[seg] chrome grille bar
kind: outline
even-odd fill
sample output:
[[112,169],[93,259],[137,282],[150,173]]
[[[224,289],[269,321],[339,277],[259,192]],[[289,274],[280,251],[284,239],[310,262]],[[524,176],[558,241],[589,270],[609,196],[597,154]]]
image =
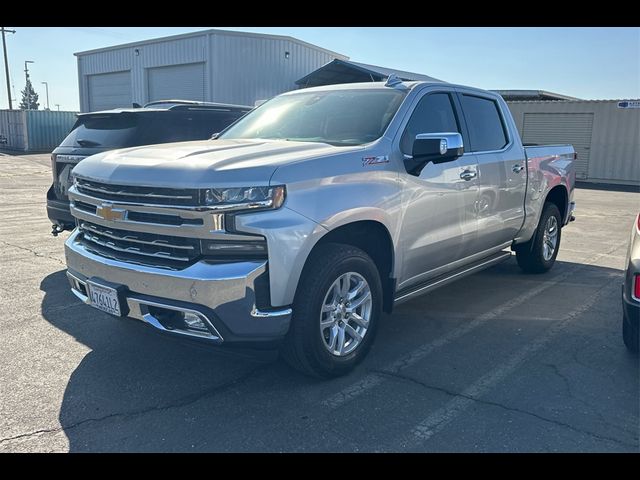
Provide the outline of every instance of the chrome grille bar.
[[139,248],[133,247],[122,248],[117,246],[113,243],[100,240],[99,237],[83,232],[85,239],[104,247],[109,248],[118,252],[129,253],[151,257],[175,260],[180,261],[189,261],[189,257],[178,257],[166,252],[162,252],[148,253],[140,250]]
[[194,250],[194,247],[190,245],[177,245],[169,243],[167,240],[162,239],[158,239],[151,241],[146,241],[142,240],[130,233],[124,236],[115,235],[112,230],[105,229],[103,230],[93,226],[85,222],[81,222],[81,229],[84,231],[90,231],[101,236],[104,236],[112,239],[143,244],[148,245],[166,247],[188,250]]

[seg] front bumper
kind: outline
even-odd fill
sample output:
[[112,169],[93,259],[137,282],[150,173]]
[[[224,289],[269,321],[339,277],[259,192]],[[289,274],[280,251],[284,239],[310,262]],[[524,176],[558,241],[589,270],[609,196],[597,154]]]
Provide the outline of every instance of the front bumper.
[[[73,293],[88,304],[84,283],[88,280],[124,286],[124,299],[128,316],[145,322],[157,329],[173,334],[209,340],[213,343],[232,342],[259,342],[280,340],[288,331],[292,310],[288,308],[261,310],[256,307],[256,286],[262,283],[259,278],[267,274],[267,261],[248,261],[229,263],[211,263],[200,261],[182,270],[173,270],[133,264],[97,255],[76,240],[78,232],[74,231],[65,243],[65,253],[69,279]],[[154,313],[160,310],[191,312],[199,316],[210,328],[209,334],[183,329],[167,328]]]

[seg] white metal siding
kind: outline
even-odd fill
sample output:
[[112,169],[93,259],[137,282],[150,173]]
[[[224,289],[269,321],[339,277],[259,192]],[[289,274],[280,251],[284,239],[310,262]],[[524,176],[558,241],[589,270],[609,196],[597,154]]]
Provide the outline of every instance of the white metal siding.
[[147,69],[148,89],[148,101],[171,99],[179,99],[205,101],[205,63],[195,63],[193,64],[179,65],[151,68]]
[[[295,81],[336,58],[322,50],[311,48],[293,41],[276,38],[264,38],[216,33],[209,36],[211,62],[210,67],[211,83],[211,101],[215,101],[249,105],[253,105],[256,100],[268,99],[283,92],[297,88]],[[285,52],[289,52],[288,59]]]
[[[348,58],[302,42],[270,36],[263,36],[241,32],[228,32],[213,30],[196,35],[117,47],[107,50],[78,54],[78,60],[81,112],[89,111],[88,79],[90,75],[131,70],[131,102],[144,103],[151,97],[149,90],[148,69],[166,66],[204,63],[204,100],[228,103],[253,105],[256,100],[269,98],[283,92],[296,88],[296,80],[336,58]],[[285,52],[289,52],[289,57],[285,59]]]
[[593,114],[589,113],[525,113],[522,139],[523,143],[550,144],[572,144],[578,156],[575,166],[577,179],[586,179],[588,175],[593,119]]
[[132,103],[131,86],[131,74],[128,70],[123,72],[107,73],[88,76],[88,103],[89,111],[94,111],[110,109],[120,107],[131,107]]

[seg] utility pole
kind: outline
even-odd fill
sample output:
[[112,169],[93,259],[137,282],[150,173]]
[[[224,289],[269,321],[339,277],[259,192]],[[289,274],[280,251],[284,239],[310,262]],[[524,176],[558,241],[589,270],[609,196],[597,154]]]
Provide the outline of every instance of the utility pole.
[[3,49],[6,79],[8,99],[9,110],[12,110],[12,104],[10,84],[10,80],[8,62],[6,43],[5,36],[5,32],[12,33],[16,34],[16,30],[10,30],[3,28],[5,27],[0,27],[0,30],[2,34]]
[[[36,63],[33,61],[26,61],[24,62],[25,68],[25,92],[27,92],[28,93],[26,89],[29,82],[28,63]],[[31,99],[29,95],[27,109],[30,109],[31,105]]]
[[49,110],[49,101],[48,86],[48,82],[40,82],[45,85],[46,89],[46,94],[47,106],[47,110]]

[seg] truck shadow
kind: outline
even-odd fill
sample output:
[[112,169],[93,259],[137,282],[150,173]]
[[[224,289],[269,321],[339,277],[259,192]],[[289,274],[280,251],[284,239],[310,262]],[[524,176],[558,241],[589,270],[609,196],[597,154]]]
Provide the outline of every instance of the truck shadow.
[[[256,386],[250,385],[250,391],[237,397],[247,409],[261,402],[261,388],[267,383],[271,390],[283,389],[285,395],[295,395],[299,388],[315,388],[316,381],[297,374],[276,360],[275,352],[266,352],[260,356],[253,353],[231,352],[165,337],[140,322],[128,319],[117,319],[82,304],[70,291],[65,272],[61,270],[43,278],[40,287],[45,294],[42,303],[42,315],[52,325],[65,332],[90,349],[69,378],[60,409],[59,421],[69,441],[69,451],[182,451],[191,450],[193,438],[211,438],[216,427],[226,418],[215,413],[216,399],[207,398],[211,418],[197,418],[185,423],[183,406],[226,389],[234,389],[242,382],[256,382]],[[403,345],[412,327],[419,328],[419,310],[426,311],[432,307],[445,317],[459,314],[459,304],[455,302],[460,290],[467,291],[480,281],[507,292],[514,283],[536,280],[531,287],[561,274],[574,264],[559,261],[550,276],[529,276],[521,274],[514,262],[507,262],[442,288],[425,297],[407,303],[398,309],[398,319],[405,327],[393,326],[387,315],[383,320],[380,334],[385,335],[386,342],[379,353],[396,357],[405,354]],[[580,276],[597,279],[612,275],[615,269],[582,265]],[[482,308],[493,308],[505,301],[505,297],[497,295]],[[148,412],[160,414],[137,417],[136,427],[124,425],[122,421]],[[266,441],[255,429],[251,434],[254,446]],[[331,390],[332,384],[324,381],[317,390]],[[354,373],[356,377],[366,373],[364,366]],[[168,431],[171,438],[160,438],[159,432]],[[485,298],[494,296],[487,290]]]
[[258,371],[270,368],[277,356],[275,351],[256,351],[214,348],[196,342],[166,337],[137,320],[115,318],[86,306],[71,293],[65,271],[61,270],[42,279],[40,289],[45,293],[41,309],[43,317],[53,325],[72,336],[90,349],[69,379],[60,411],[59,420],[69,438],[69,451],[104,451],[99,438],[92,438],[91,428],[87,428],[88,422],[107,422],[113,417],[124,417],[186,403],[210,389],[223,389]]

